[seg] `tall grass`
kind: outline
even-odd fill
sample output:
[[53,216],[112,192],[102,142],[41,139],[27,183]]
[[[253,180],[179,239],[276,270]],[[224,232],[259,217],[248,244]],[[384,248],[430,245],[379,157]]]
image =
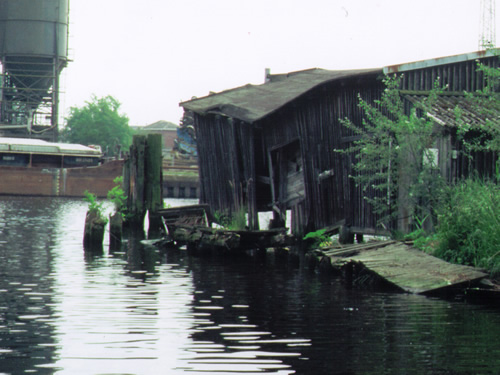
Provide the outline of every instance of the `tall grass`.
[[500,274],[500,187],[492,182],[469,179],[449,188],[447,193],[438,211],[437,244],[434,255],[455,263],[471,265],[483,268],[494,274]]
[[220,212],[214,212],[215,222],[223,227],[228,230],[245,230],[247,224],[246,209],[247,208],[243,207],[238,210],[230,215]]

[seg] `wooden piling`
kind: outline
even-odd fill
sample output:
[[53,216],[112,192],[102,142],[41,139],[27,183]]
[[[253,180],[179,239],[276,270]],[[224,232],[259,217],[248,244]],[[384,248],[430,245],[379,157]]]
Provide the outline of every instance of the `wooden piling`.
[[158,216],[158,211],[163,208],[162,175],[162,138],[161,134],[148,134],[146,142],[146,155],[145,170],[146,174],[145,187],[145,203],[146,209],[149,213],[149,225],[148,238],[158,237],[161,233],[163,227],[160,214]]
[[120,250],[121,246],[122,239],[123,233],[123,217],[121,213],[116,213],[110,216],[110,225],[109,238],[110,242],[109,246],[111,251]]
[[86,215],[84,231],[84,236],[83,240],[84,250],[89,251],[102,251],[103,245],[103,240],[105,228],[107,220],[101,217],[100,212],[93,210],[89,210]]
[[135,135],[130,150],[129,162],[125,165],[127,169],[124,173],[124,191],[128,193],[127,205],[127,209],[129,213],[128,224],[135,227],[143,228],[145,214],[149,211],[149,236],[157,236],[161,231],[162,226],[161,217],[156,213],[163,207],[162,192],[162,139],[160,134],[150,134],[146,136],[142,135]]

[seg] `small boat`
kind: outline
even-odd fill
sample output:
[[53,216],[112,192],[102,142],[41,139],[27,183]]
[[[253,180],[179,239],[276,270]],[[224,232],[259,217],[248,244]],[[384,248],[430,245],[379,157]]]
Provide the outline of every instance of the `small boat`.
[[112,180],[122,175],[123,160],[104,160],[101,150],[97,147],[92,147],[76,144],[70,144],[50,142],[38,139],[0,137],[0,195],[58,196],[71,197],[83,197],[86,190],[100,197],[105,197],[109,191],[116,185]]

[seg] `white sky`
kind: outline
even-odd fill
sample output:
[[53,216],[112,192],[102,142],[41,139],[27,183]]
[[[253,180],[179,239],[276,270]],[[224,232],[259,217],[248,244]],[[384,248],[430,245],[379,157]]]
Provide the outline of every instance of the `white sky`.
[[[327,69],[369,68],[469,52],[477,50],[480,31],[480,0],[206,0],[70,0],[70,61],[62,76],[61,112],[66,116],[70,106],[83,106],[93,93],[99,97],[111,95],[122,103],[122,112],[130,117],[130,125],[148,125],[161,119],[177,123],[183,114],[178,102],[207,95],[211,91],[217,92],[250,83],[263,84],[265,68],[270,68],[272,73],[281,73],[317,67]],[[498,15],[496,29],[500,29]]]

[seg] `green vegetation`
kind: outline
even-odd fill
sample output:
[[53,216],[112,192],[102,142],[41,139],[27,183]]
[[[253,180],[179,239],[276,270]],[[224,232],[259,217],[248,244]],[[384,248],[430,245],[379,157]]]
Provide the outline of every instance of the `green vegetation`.
[[[416,236],[416,246],[448,261],[484,268],[496,277],[500,275],[500,188],[498,184],[500,180],[500,158],[497,158],[496,175],[493,180],[482,180],[475,178],[468,179],[446,188],[441,196],[438,208],[438,225],[434,233],[428,233],[422,232]],[[455,114],[457,119],[459,139],[465,147],[465,155],[471,157],[472,153],[478,151],[485,151],[500,152],[500,127],[498,117],[500,110],[500,94],[499,90],[500,76],[500,68],[495,68],[479,65],[478,69],[484,74],[487,84],[485,89],[475,93],[465,93],[473,109],[485,119],[484,123],[472,124],[466,122],[460,109],[456,107]]]
[[314,248],[323,247],[329,246],[333,244],[331,237],[326,234],[326,229],[321,229],[316,231],[307,233],[303,238],[303,240],[310,243],[310,245],[309,246]]
[[242,208],[231,215],[219,212],[214,212],[213,216],[215,217],[215,222],[223,227],[228,230],[242,230],[246,229],[247,224],[246,217],[246,208]]
[[103,202],[99,202],[96,195],[86,190],[84,193],[84,197],[83,200],[87,202],[89,205],[88,209],[88,213],[94,217],[100,222],[104,225],[107,224],[107,219],[103,214]]
[[108,192],[107,197],[113,204],[116,212],[121,214],[123,219],[127,219],[127,197],[122,187],[123,181],[123,177],[119,176],[112,181],[117,185]]
[[379,224],[388,227],[400,216],[406,216],[414,218],[425,218],[434,226],[436,217],[434,210],[445,182],[437,172],[437,167],[431,147],[439,135],[435,130],[435,123],[430,117],[419,116],[421,110],[428,111],[435,102],[440,90],[436,87],[421,104],[418,109],[414,107],[408,115],[405,111],[404,103],[399,91],[401,77],[386,77],[385,82],[387,87],[380,100],[375,100],[373,105],[359,97],[359,106],[365,115],[362,124],[355,124],[349,119],[343,119],[343,124],[362,137],[349,148],[338,152],[354,153],[357,159],[353,167],[355,173],[352,177],[365,191],[372,190],[375,194],[364,197],[372,206],[375,213],[380,216]]
[[448,187],[438,211],[439,224],[434,233],[429,234],[421,232],[414,236],[416,246],[448,261],[461,264],[471,265],[485,269],[496,275],[500,274],[500,187],[492,182],[469,179],[454,186]]
[[[421,114],[432,113],[432,105],[440,93],[437,84],[424,103],[407,114],[404,109],[397,78],[387,78],[386,83],[387,87],[381,99],[372,104],[360,99],[360,105],[366,117],[361,127],[346,119],[343,123],[362,137],[349,150],[339,152],[353,152],[357,157],[352,178],[366,190],[373,189],[377,196],[367,199],[381,218],[381,224],[389,223],[402,214],[400,204],[404,205],[404,213],[413,219],[414,231],[405,237],[413,240],[416,247],[449,261],[484,268],[496,277],[500,275],[500,170],[500,159],[497,158],[496,173],[491,180],[475,178],[460,181],[453,185],[447,185],[435,164],[431,148],[439,134],[432,118]],[[457,140],[464,146],[463,155],[472,159],[474,152],[500,152],[500,126],[499,122],[500,104],[500,69],[478,65],[478,69],[484,74],[487,84],[486,89],[473,93],[465,93],[466,102],[481,121],[470,121],[458,105],[455,109]]]
[[92,96],[91,101],[86,102],[85,106],[81,108],[73,107],[70,108],[70,114],[64,127],[61,132],[61,140],[65,142],[76,143],[87,145],[100,145],[107,155],[116,155],[119,147],[128,149],[131,143],[132,137],[132,130],[129,126],[128,121],[128,117],[119,113],[120,103],[114,98],[110,96],[99,98]]

